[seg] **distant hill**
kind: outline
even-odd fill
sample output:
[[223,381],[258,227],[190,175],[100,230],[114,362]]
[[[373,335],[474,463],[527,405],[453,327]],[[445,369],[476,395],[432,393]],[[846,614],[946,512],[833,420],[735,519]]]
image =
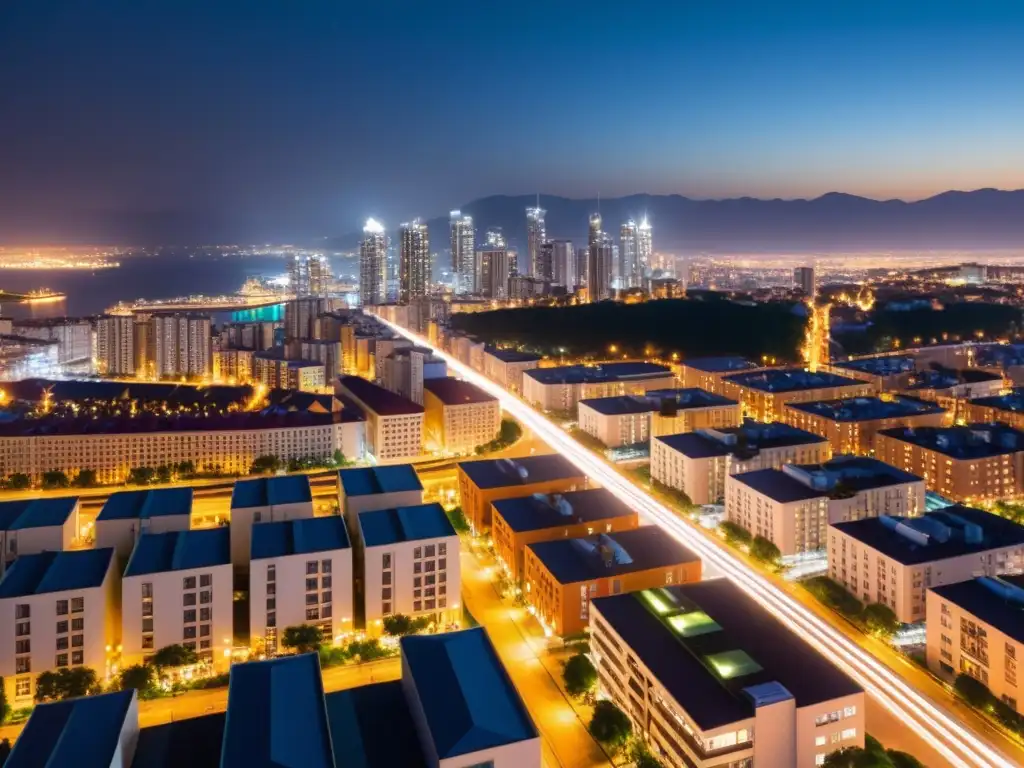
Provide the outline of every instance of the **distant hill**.
[[[677,195],[639,195],[599,200],[605,229],[617,240],[620,224],[631,217],[638,220],[646,213],[654,229],[654,248],[683,252],[776,252],[929,249],[972,249],[1024,247],[1024,190],[1006,191],[983,189],[969,192],[949,191],[920,201],[876,200],[840,193],[830,193],[811,200],[754,199],[696,200]],[[512,246],[525,251],[525,208],[535,204],[536,196],[490,196],[464,204],[460,210],[473,216],[480,240],[488,227],[502,227]],[[566,238],[585,245],[588,216],[599,209],[597,199],[577,200],[542,194],[540,203],[545,210],[548,238]],[[428,220],[433,251],[444,252],[449,242],[448,214]],[[357,247],[362,233],[356,232],[327,241],[329,246],[348,250]]]

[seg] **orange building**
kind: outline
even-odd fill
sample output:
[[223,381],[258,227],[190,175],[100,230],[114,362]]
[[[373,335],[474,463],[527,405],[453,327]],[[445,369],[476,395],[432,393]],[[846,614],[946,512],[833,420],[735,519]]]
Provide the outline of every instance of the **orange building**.
[[946,411],[936,403],[905,396],[883,395],[879,397],[862,397],[801,403],[788,403],[783,408],[780,421],[828,439],[835,454],[873,455],[876,434],[879,430],[897,427],[940,427],[948,422],[949,417]]
[[679,378],[683,388],[696,388],[722,395],[721,379],[725,376],[754,369],[758,367],[755,363],[738,356],[729,356],[725,357],[714,357],[696,358],[685,361],[679,365]]
[[715,392],[740,402],[745,416],[764,422],[771,422],[781,419],[784,407],[788,403],[807,402],[869,396],[873,393],[873,385],[863,381],[822,371],[813,372],[799,368],[761,370],[729,375],[721,378]]
[[1024,388],[1015,388],[1006,394],[989,397],[977,398],[967,401],[964,405],[964,417],[968,423],[1001,423],[1020,430],[1024,430]]
[[534,494],[554,494],[578,490],[586,487],[586,475],[563,456],[556,454],[510,459],[493,459],[459,462],[457,473],[462,510],[475,535],[489,531],[491,524],[491,505],[495,500],[527,496]]
[[604,488],[596,488],[548,496],[535,495],[498,500],[493,503],[491,533],[496,556],[509,572],[514,582],[519,582],[523,575],[523,552],[527,545],[551,540],[583,537],[600,533],[609,533],[633,529],[639,525],[637,513]]
[[545,629],[561,636],[575,635],[584,631],[589,624],[590,602],[595,598],[664,586],[701,581],[702,564],[698,556],[656,526],[651,525],[611,534],[600,534],[594,537],[548,541],[527,545],[524,554],[524,598]]

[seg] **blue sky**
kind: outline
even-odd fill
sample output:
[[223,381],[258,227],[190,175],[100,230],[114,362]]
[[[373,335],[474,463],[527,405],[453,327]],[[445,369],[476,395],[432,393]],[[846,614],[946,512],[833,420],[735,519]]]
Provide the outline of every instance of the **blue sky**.
[[698,197],[801,197],[837,190],[875,197],[919,198],[950,188],[1024,188],[1024,2],[735,2],[444,2],[233,0],[13,0],[0,9],[0,198],[16,202],[7,215],[36,222],[92,210],[181,210],[230,220],[263,236],[286,237],[349,231],[370,212],[389,220],[437,214],[481,195],[538,191],[577,197],[673,192]]

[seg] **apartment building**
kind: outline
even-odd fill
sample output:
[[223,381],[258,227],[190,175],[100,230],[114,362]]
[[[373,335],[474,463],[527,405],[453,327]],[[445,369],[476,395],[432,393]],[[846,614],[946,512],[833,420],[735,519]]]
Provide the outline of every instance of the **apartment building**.
[[235,570],[241,572],[248,570],[253,528],[256,524],[293,520],[314,517],[314,510],[309,479],[306,475],[263,477],[236,481],[232,491],[230,511],[230,526],[231,560]]
[[423,450],[424,407],[362,378],[354,376],[343,376],[337,381],[336,390],[337,395],[350,398],[366,415],[366,450],[375,463],[402,463],[420,456]]
[[502,349],[489,346],[484,348],[483,357],[483,374],[497,383],[505,389],[516,394],[521,394],[523,390],[523,376],[525,372],[537,368],[541,360],[541,356],[532,353],[522,352],[516,350]]
[[103,315],[96,320],[96,373],[107,376],[135,376],[139,367],[135,346],[136,318],[131,315]]
[[862,688],[752,598],[725,578],[595,599],[590,606],[591,652],[596,658],[600,694],[608,697],[633,720],[634,732],[644,738],[656,756],[671,765],[704,768],[770,766],[809,768],[822,764],[828,753],[842,748],[864,746],[866,697]]
[[47,551],[61,551],[69,549],[80,534],[80,503],[78,497],[66,497],[28,499],[0,502],[0,577],[19,556]]
[[881,430],[895,428],[942,427],[950,421],[950,414],[936,403],[907,396],[884,394],[880,396],[850,398],[838,400],[786,404],[781,414],[781,421],[827,438],[836,454],[874,455],[876,434]]
[[1007,394],[988,397],[980,397],[962,403],[963,414],[965,419],[968,423],[996,423],[1003,424],[1018,430],[1024,431],[1024,388],[1016,387]]
[[929,669],[951,684],[959,674],[967,674],[982,683],[999,699],[1018,712],[1024,711],[1024,675],[1018,676],[1018,666],[1024,657],[1024,577],[1004,575],[997,577],[985,576],[929,588],[926,597],[926,656]]
[[828,524],[874,517],[885,514],[915,516],[923,513],[925,508],[925,489],[922,479],[869,457],[838,457],[822,464],[802,465],[787,464],[780,469],[767,469],[730,476],[726,481],[726,518],[756,535],[763,536],[777,545],[783,555],[825,549]]
[[670,369],[658,364],[642,362],[605,362],[592,365],[579,365],[545,368],[535,368],[524,371],[522,396],[529,404],[545,411],[574,412],[579,400],[614,396],[642,394],[650,390],[669,389],[675,387],[675,377]]
[[831,525],[828,534],[829,576],[865,603],[887,604],[904,624],[922,621],[926,618],[926,591],[930,588],[983,575],[992,576],[1007,573],[1019,573],[1024,566],[1024,526],[984,511],[957,505],[912,518],[883,515],[878,517]]
[[352,551],[344,520],[340,515],[261,523],[253,527],[249,581],[250,645],[272,656],[279,651],[281,635],[288,626],[317,625],[327,642],[339,641],[354,632],[353,579]]
[[730,475],[764,469],[777,469],[788,463],[811,464],[826,461],[831,457],[831,446],[825,438],[782,423],[767,424],[746,420],[740,426],[723,429],[701,429],[685,434],[654,436],[651,441],[650,473],[653,480],[687,495],[694,504],[723,503],[725,496],[725,479]]
[[501,408],[497,399],[473,384],[451,377],[428,379],[423,384],[423,393],[425,413],[424,424],[424,441],[427,450],[464,454],[474,452],[477,447],[485,445],[498,437],[501,426]]
[[242,384],[250,384],[254,379],[253,375],[254,369],[254,354],[252,350],[242,349],[219,349],[212,352],[213,380],[219,382]]
[[202,662],[209,664],[218,672],[228,668],[233,640],[233,582],[230,532],[225,526],[209,529],[142,534],[139,539],[125,569],[122,581],[121,639],[123,667],[143,663],[158,650],[169,645],[180,644],[196,652]]
[[852,378],[822,371],[814,372],[798,368],[772,369],[733,374],[722,377],[715,392],[739,401],[742,406],[744,415],[759,421],[769,422],[781,420],[785,405],[792,403],[863,397],[873,394],[872,385]]
[[721,379],[725,376],[752,370],[758,367],[755,363],[738,356],[725,356],[723,357],[714,357],[696,358],[684,361],[679,366],[679,376],[682,386],[686,388],[697,388],[710,392],[721,393]]
[[141,533],[156,533],[190,530],[194,489],[176,487],[159,489],[113,492],[104,503],[94,523],[94,538],[96,547],[109,547],[114,549],[120,563],[126,563]]
[[1006,385],[1001,374],[974,368],[959,370],[940,368],[919,371],[912,375],[908,383],[901,391],[920,398],[933,401],[950,411],[956,411],[961,402],[976,398],[997,397]]
[[339,510],[346,520],[353,524],[358,514],[365,511],[415,506],[423,503],[423,486],[412,464],[398,464],[399,465],[352,468],[339,470],[338,475]]
[[656,526],[649,526],[579,538],[549,540],[527,544],[523,557],[523,596],[546,631],[563,637],[577,635],[589,627],[590,604],[601,597],[700,581],[702,574],[701,558]]
[[15,709],[33,705],[38,674],[66,668],[86,667],[95,670],[98,680],[107,681],[116,658],[112,653],[120,634],[119,577],[112,548],[66,551],[50,551],[22,555],[7,571],[0,582],[0,672],[8,704]]
[[22,319],[14,321],[12,329],[8,332],[20,337],[57,342],[58,364],[66,368],[71,367],[91,373],[94,358],[92,325],[88,319],[80,318],[57,317],[53,318],[42,318]]
[[405,347],[393,351],[385,357],[376,359],[377,373],[377,380],[384,388],[420,405],[424,405],[424,383],[430,380],[447,377],[447,363],[442,359],[433,355],[431,349],[419,347]]
[[638,514],[606,489],[595,488],[583,490],[545,495],[538,494],[495,500],[492,505],[492,521],[491,534],[496,557],[515,582],[522,582],[524,549],[527,545],[546,541],[584,537],[600,533],[611,533],[633,529],[639,525]]
[[269,388],[294,389],[311,392],[321,392],[328,386],[325,365],[321,362],[280,358],[275,352],[261,352],[253,355],[253,380]]
[[154,314],[151,319],[152,357],[156,379],[179,379],[183,377],[198,379],[209,379],[213,373],[212,350],[212,322],[210,317],[191,314]]
[[440,504],[433,503],[409,507],[362,512],[358,516],[357,540],[362,552],[362,571],[366,629],[368,633],[379,634],[382,630],[382,620],[387,616],[401,614],[412,617],[428,617],[441,629],[461,621],[459,539]]
[[1024,490],[1024,433],[1008,427],[992,424],[975,424],[966,426],[912,428],[900,427],[878,431],[876,439],[876,456],[881,460],[924,478],[929,489],[951,500],[967,503],[975,501],[1003,499],[1020,495]]
[[874,392],[893,392],[901,390],[908,386],[917,369],[917,359],[911,355],[886,355],[878,357],[873,357],[833,363],[829,366],[835,373],[864,381],[871,384]]
[[535,494],[553,494],[579,490],[586,487],[586,475],[568,460],[557,454],[550,454],[512,459],[489,459],[459,462],[457,466],[458,485],[462,511],[475,534],[481,534],[491,529],[491,506],[494,500],[528,496]]

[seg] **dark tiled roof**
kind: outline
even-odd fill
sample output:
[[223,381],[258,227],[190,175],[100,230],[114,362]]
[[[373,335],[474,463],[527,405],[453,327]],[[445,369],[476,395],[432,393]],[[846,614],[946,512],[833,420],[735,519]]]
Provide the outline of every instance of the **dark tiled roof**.
[[121,519],[144,519],[177,515],[190,515],[193,504],[193,488],[174,487],[160,489],[123,491],[114,493],[109,496],[97,517],[97,521]]
[[570,384],[608,382],[620,380],[642,379],[666,377],[673,375],[671,370],[665,366],[644,362],[608,362],[588,366],[580,365],[533,369],[525,371],[524,375],[530,377],[543,384]]
[[[520,532],[563,526],[576,523],[605,520],[618,517],[635,516],[635,512],[606,489],[596,488],[557,494],[553,497],[538,498],[536,495],[498,500],[492,503],[496,511],[513,531]],[[560,502],[565,515],[555,506]]]
[[839,422],[848,422],[894,418],[943,413],[944,409],[933,402],[906,396],[893,396],[883,399],[876,396],[801,403],[787,403],[785,407],[822,417]]
[[492,356],[501,361],[506,363],[527,362],[538,362],[542,359],[540,355],[508,349],[500,349],[492,347],[485,347],[485,353]]
[[7,570],[0,582],[0,598],[21,597],[30,595],[93,588],[101,586],[110,566],[115,551],[111,548],[85,550],[51,551],[20,556]]
[[611,396],[613,397],[592,398],[580,400],[578,405],[587,407],[603,415],[622,415],[654,412],[658,407],[649,400],[640,397],[626,396]]
[[859,380],[822,371],[812,372],[798,368],[776,369],[735,374],[724,377],[724,381],[748,388],[771,393],[799,391],[842,386],[865,386],[865,382]]
[[251,560],[279,557],[289,555],[314,553],[349,548],[350,544],[344,520],[340,515],[315,518],[302,518],[294,520],[260,523],[253,526],[251,544]]
[[451,377],[440,377],[425,380],[423,384],[424,390],[429,391],[445,405],[456,405],[472,403],[497,402],[496,398],[488,394],[474,384]]
[[422,484],[412,464],[395,465],[343,469],[338,472],[339,482],[345,496],[350,497],[387,493],[423,490]]
[[[691,458],[705,458],[733,454],[741,458],[753,456],[762,449],[826,443],[827,439],[819,435],[778,422],[768,424],[747,420],[739,427],[732,427],[655,437],[659,441]],[[724,435],[732,442],[720,441],[710,436],[714,433]]]
[[394,509],[376,510],[359,513],[358,520],[365,546],[382,546],[402,542],[457,536],[440,503],[432,503]]
[[725,356],[721,357],[713,357],[695,358],[683,361],[684,367],[709,373],[722,373],[732,371],[742,371],[758,367],[755,363],[738,356]]
[[78,497],[44,497],[35,499],[13,500],[0,503],[0,530],[16,530],[43,527],[62,526],[72,514],[79,501]]
[[934,427],[901,427],[879,430],[878,434],[896,439],[934,451],[958,460],[978,459],[1013,453],[1024,450],[1024,433],[1006,426],[996,424],[980,425],[976,424],[966,426]]
[[236,481],[233,488],[230,508],[235,509],[301,503],[311,503],[312,499],[309,477],[303,474],[269,477],[261,477]]
[[[1024,643],[1024,590],[1024,577],[1003,575],[996,579],[985,577],[934,587],[930,589],[944,599],[955,604],[1020,643]],[[1016,592],[1016,598],[1009,598],[1002,594],[998,582],[1004,582],[1008,592]]]
[[349,765],[360,768],[428,768],[400,680],[355,687],[327,694],[326,703],[332,739],[336,755],[345,755],[339,763],[339,768]]
[[358,376],[342,376],[339,381],[342,388],[353,397],[378,414],[386,416],[419,414],[425,412],[422,406]]
[[202,568],[230,564],[230,534],[227,526],[218,528],[143,534],[139,537],[124,573],[124,578],[154,573]]
[[478,488],[486,489],[546,482],[559,479],[584,478],[585,474],[559,453],[513,459],[489,459],[459,462],[458,466]]
[[763,469],[734,475],[733,479],[779,503],[788,503],[823,498],[828,494],[825,490],[814,490],[779,469]]

